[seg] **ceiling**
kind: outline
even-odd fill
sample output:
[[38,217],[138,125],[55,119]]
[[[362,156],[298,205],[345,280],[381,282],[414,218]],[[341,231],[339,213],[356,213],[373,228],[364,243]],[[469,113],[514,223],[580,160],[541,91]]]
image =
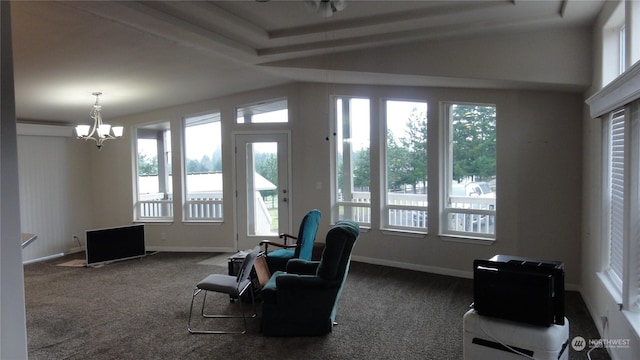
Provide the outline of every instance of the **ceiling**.
[[[363,50],[382,46],[480,34],[541,28],[586,26],[594,22],[604,0],[595,0],[401,1],[369,1],[347,0],[347,8],[326,18],[311,9],[307,1],[240,1],[119,1],[17,1],[11,3],[17,117],[19,121],[73,123],[87,119],[89,110],[94,101],[93,92],[102,91],[103,116],[107,119],[296,81],[326,81],[326,64],[317,61],[305,70],[274,65],[298,59],[309,59],[339,52]],[[394,83],[393,77],[353,73],[341,73],[340,82],[381,84]],[[427,79],[416,85],[432,86]],[[457,79],[456,85],[463,85],[464,80]]]

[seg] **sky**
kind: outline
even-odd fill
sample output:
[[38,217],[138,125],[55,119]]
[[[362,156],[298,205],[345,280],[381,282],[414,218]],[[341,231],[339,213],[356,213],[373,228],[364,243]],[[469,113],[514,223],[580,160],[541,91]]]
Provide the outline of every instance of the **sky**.
[[[369,146],[370,142],[370,134],[369,107],[370,101],[367,99],[352,99],[351,104],[351,111],[354,131],[352,133],[351,142],[354,150],[359,150]],[[415,107],[420,111],[426,113],[427,109],[427,102],[403,101],[390,101],[387,101],[387,128],[390,129],[396,139],[405,136],[405,128],[406,122]]]

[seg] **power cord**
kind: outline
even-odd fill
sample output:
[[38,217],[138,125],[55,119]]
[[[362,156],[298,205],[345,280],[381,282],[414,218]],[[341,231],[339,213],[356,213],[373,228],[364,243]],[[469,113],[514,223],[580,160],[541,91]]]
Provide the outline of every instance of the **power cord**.
[[81,248],[82,250],[82,246],[80,241],[78,237],[79,236],[73,235],[73,238],[78,242],[80,250]]
[[587,351],[586,356],[588,360],[592,360],[591,359],[590,353],[594,350],[602,347],[600,342],[595,342],[595,345],[594,345]]
[[496,337],[489,333],[483,326],[482,318],[478,316],[478,320],[479,326],[481,331],[492,340],[498,343],[511,351],[528,359],[536,360],[534,357],[517,350],[514,348],[504,343]]

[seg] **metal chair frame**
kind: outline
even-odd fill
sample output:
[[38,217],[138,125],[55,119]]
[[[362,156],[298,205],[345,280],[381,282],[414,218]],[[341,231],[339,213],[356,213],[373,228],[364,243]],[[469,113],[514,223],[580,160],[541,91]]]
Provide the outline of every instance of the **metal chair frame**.
[[[205,313],[205,305],[208,290],[199,289],[195,289],[192,298],[188,323],[188,331],[192,334],[245,334],[247,330],[247,317],[245,314],[242,299],[239,299],[238,304],[239,302],[242,315],[212,314]],[[243,318],[244,330],[242,331],[209,330],[195,330],[191,328],[191,321],[195,297],[204,290],[204,294],[201,311],[201,316],[204,318]],[[254,311],[248,318],[255,318],[257,315],[257,310],[251,282],[249,282],[239,293],[240,298],[248,288],[250,291],[252,303]]]
[[[247,283],[242,289],[236,288],[236,291],[232,293],[225,293],[225,294],[238,297],[242,315],[220,314],[209,314],[205,313],[205,307],[208,290],[197,287],[194,291],[192,296],[188,322],[188,331],[192,334],[245,334],[247,331],[247,317],[244,310],[242,296],[248,289],[251,296],[251,300],[254,312],[249,318],[255,318],[257,314],[252,281],[245,274],[250,272],[256,257],[251,262],[251,267],[243,263],[240,274],[237,275],[238,287],[244,282],[242,279],[248,279]],[[244,330],[240,331],[214,330],[195,330],[191,328],[191,323],[194,301],[197,295],[204,290],[204,295],[202,303],[201,314],[202,318],[243,318]],[[247,260],[245,257],[245,263]]]

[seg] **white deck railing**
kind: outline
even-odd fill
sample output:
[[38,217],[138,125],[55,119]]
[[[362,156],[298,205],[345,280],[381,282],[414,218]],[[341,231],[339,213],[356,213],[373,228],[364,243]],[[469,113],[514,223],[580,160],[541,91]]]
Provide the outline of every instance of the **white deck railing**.
[[[495,217],[495,198],[469,197],[457,196],[451,198],[451,203],[444,213],[450,214],[449,230],[461,232],[484,233],[490,234],[494,232],[493,225]],[[387,213],[388,217],[388,227],[419,230],[427,228],[428,220],[428,202],[426,194],[399,193],[388,193]],[[371,216],[370,193],[366,192],[353,192],[351,200],[341,199],[337,202],[340,217],[353,220],[361,224],[371,224]]]
[[173,218],[173,201],[170,194],[158,193],[146,194],[141,196],[140,199],[136,204],[136,216],[138,220],[164,220]]
[[185,220],[223,220],[223,203],[222,199],[212,198],[199,198],[197,199],[192,199],[185,201],[184,208],[184,216]]

